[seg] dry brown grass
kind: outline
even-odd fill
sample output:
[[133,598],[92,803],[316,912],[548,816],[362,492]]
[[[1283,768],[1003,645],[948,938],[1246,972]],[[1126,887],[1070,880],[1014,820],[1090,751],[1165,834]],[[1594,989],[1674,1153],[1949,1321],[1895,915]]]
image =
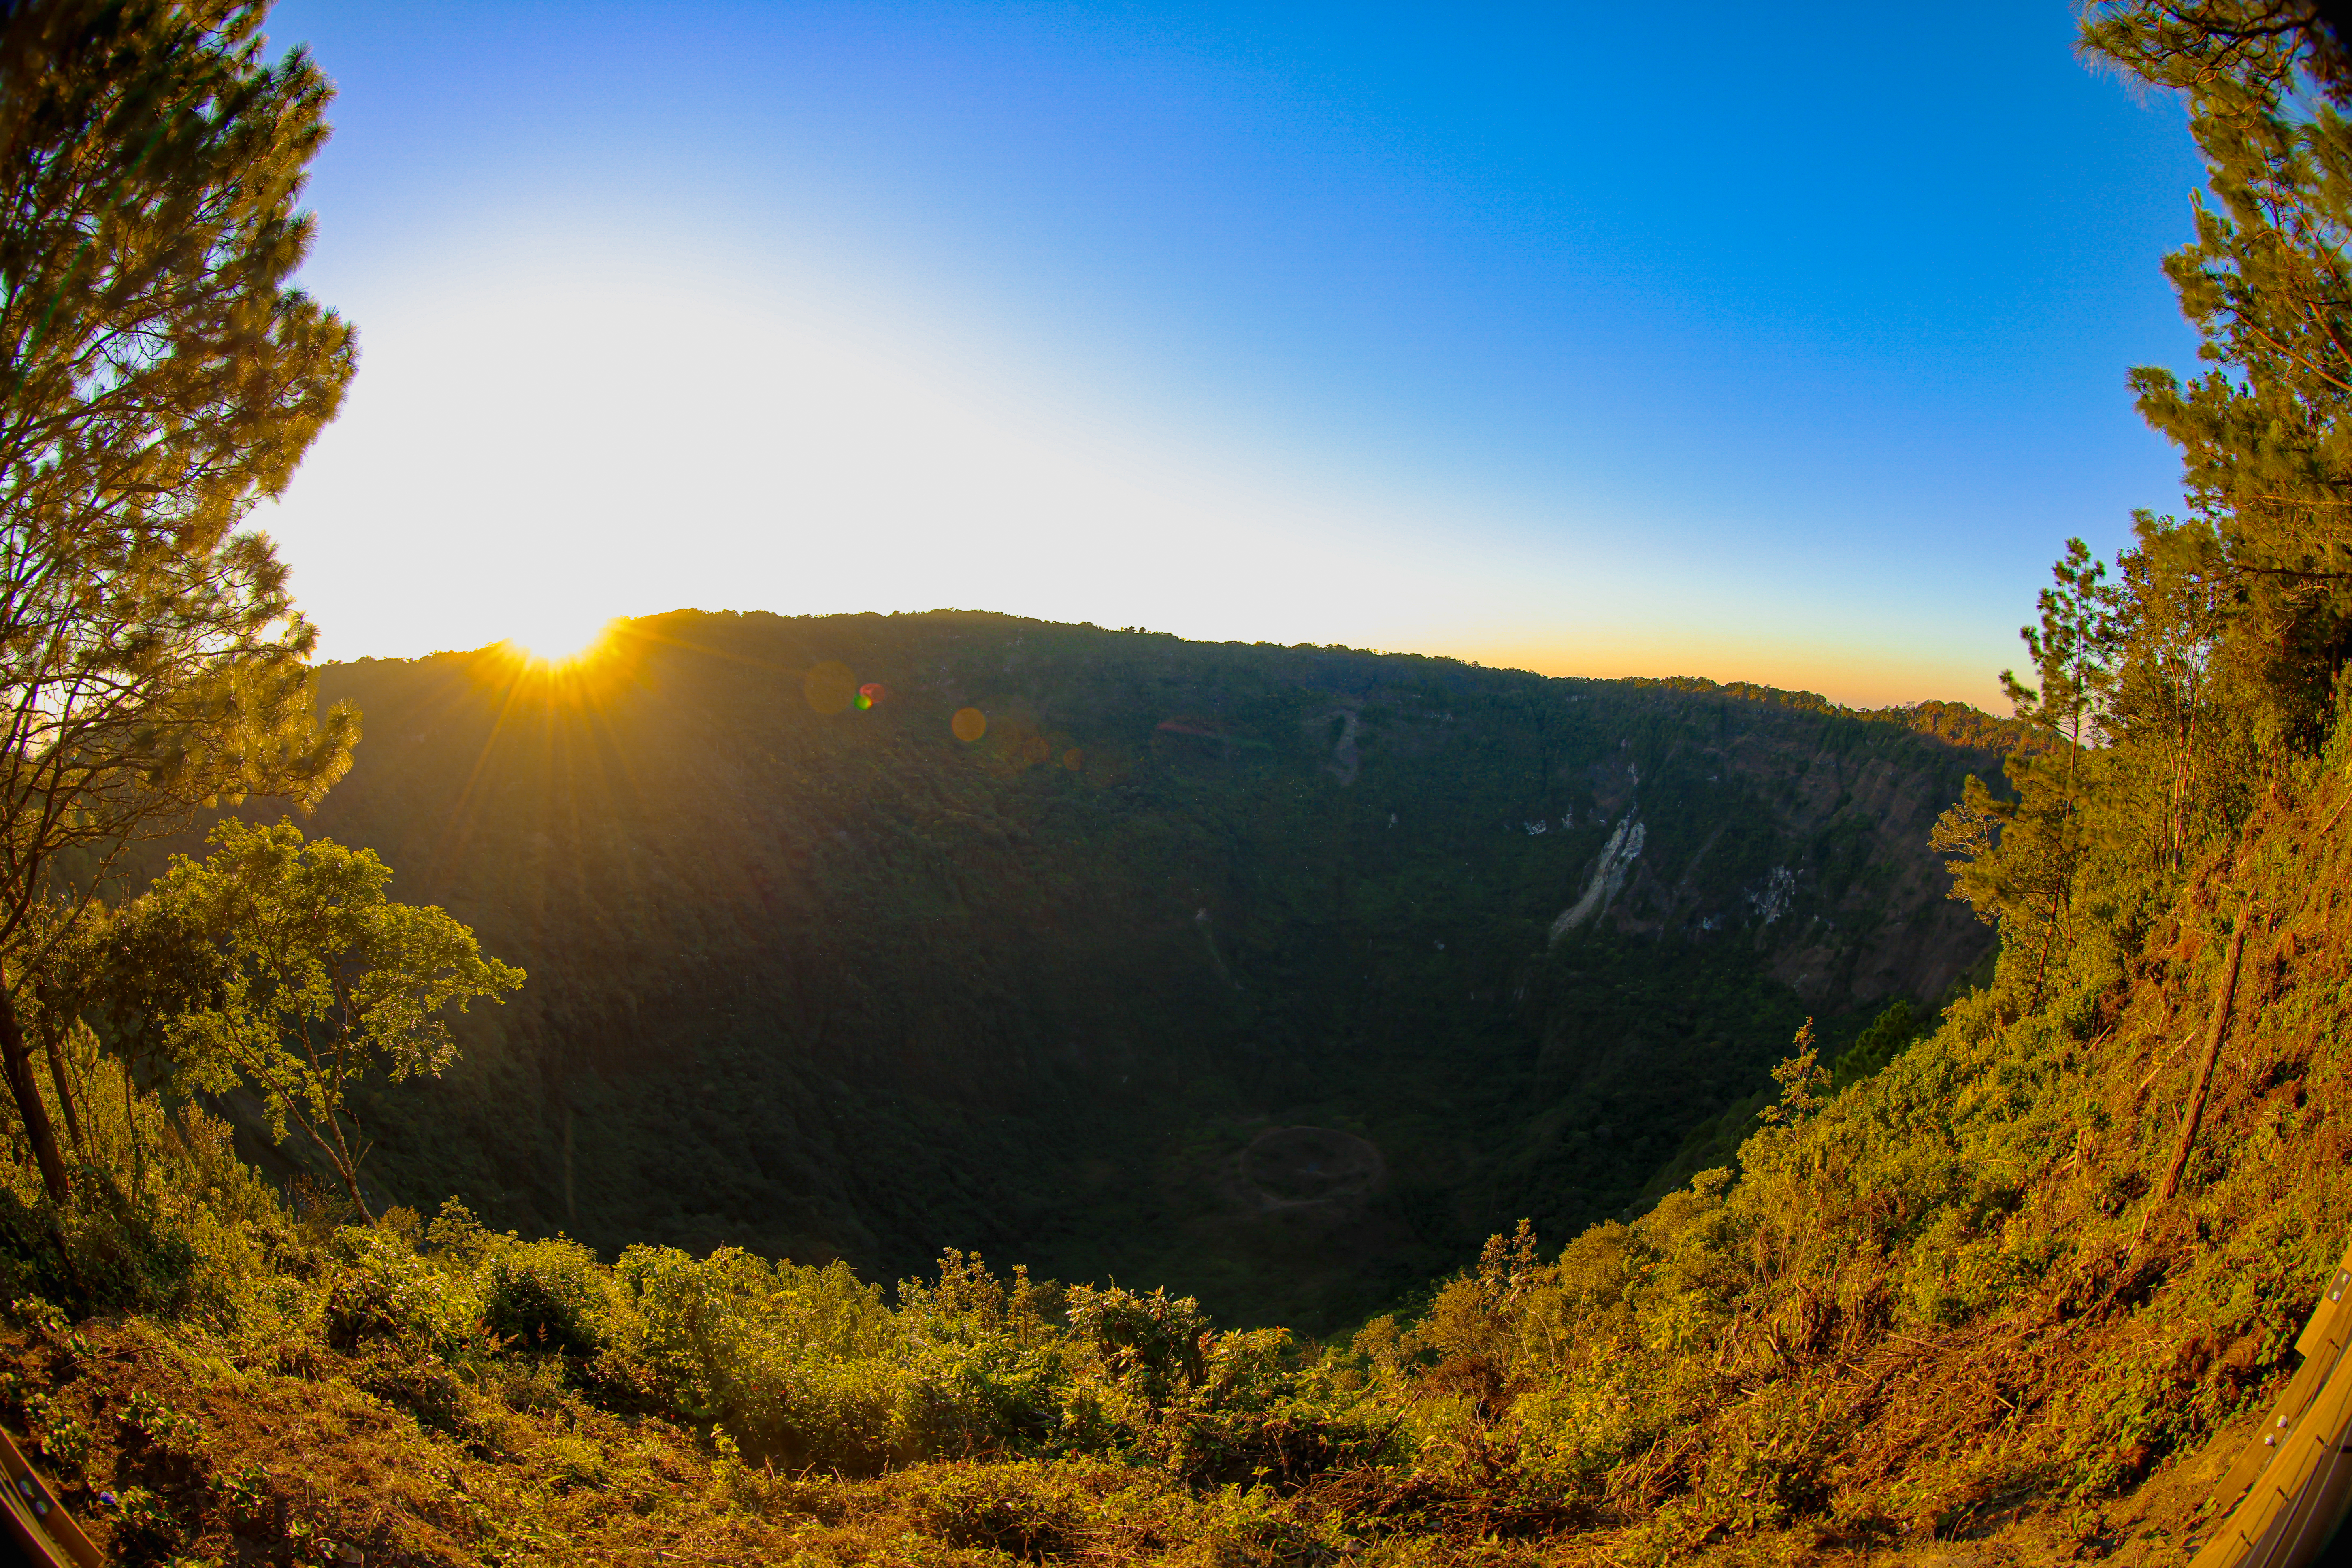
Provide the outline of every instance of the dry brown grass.
[[[1333,1475],[1293,1499],[1233,1492],[1193,1495],[1156,1471],[1101,1459],[931,1464],[863,1480],[743,1468],[670,1424],[598,1411],[526,1363],[476,1383],[435,1364],[283,1345],[237,1347],[138,1321],[0,1336],[9,1415],[69,1454],[76,1425],[89,1436],[80,1465],[50,1464],[71,1505],[121,1563],[328,1563],[348,1546],[376,1565],[940,1564],[1364,1564],[1368,1568],[1612,1564],[1673,1561],[1711,1565],[1910,1563],[1982,1567],[2108,1558],[2140,1568],[2184,1562],[2201,1492],[2241,1436],[2236,1430],[2103,1507],[2066,1510],[2036,1493],[1988,1494],[1931,1531],[1885,1521],[1867,1529],[1831,1510],[1789,1530],[1678,1543],[1652,1519],[1579,1531],[1564,1520],[1517,1515],[1474,1489],[1389,1470]],[[1973,1331],[1936,1344],[1890,1341],[1848,1373],[1878,1393],[1868,1415],[1893,1441],[1839,1483],[1881,1485],[1901,1459],[1955,1456],[1903,1438],[1938,1388],[1999,1409],[2002,1384],[2023,1390],[2079,1363],[2082,1342]],[[152,1493],[183,1528],[161,1540],[98,1498]],[[2021,1441],[2028,1405],[1983,1430]]]
[[[431,1362],[336,1353],[302,1342],[237,1347],[139,1321],[0,1336],[9,1416],[49,1442],[48,1466],[75,1510],[118,1561],[288,1564],[347,1561],[346,1547],[373,1565],[593,1563],[644,1568],[679,1563],[1002,1564],[1016,1562],[1220,1563],[1433,1561],[1349,1551],[1312,1508],[1236,1493],[1197,1497],[1154,1470],[1100,1461],[933,1464],[863,1480],[746,1468],[668,1423],[602,1412],[525,1361],[473,1382]],[[142,1529],[138,1490],[155,1498],[177,1529]],[[133,1424],[141,1412],[171,1433],[159,1442]],[[87,1436],[87,1457],[72,1458],[77,1431]]]

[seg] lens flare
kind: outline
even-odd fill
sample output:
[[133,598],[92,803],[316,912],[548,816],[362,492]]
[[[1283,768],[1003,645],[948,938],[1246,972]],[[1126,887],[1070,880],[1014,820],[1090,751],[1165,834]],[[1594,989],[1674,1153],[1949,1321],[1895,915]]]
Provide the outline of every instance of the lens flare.
[[986,733],[988,721],[979,709],[968,707],[960,710],[952,716],[950,726],[952,733],[959,741],[968,743],[977,742]]

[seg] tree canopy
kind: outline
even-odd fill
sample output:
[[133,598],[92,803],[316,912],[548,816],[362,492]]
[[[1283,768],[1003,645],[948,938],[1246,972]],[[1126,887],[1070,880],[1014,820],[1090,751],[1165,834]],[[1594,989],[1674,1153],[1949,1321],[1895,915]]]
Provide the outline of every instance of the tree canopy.
[[2303,0],[2126,0],[2093,8],[2083,24],[2085,52],[2149,87],[2179,94],[2210,172],[2210,199],[2196,198],[2194,239],[2163,262],[2210,368],[2187,380],[2160,365],[2136,368],[2128,378],[2142,416],[2181,451],[2187,516],[2135,515],[2135,539],[2110,583],[2079,541],[2070,542],[2026,638],[2039,675],[2033,687],[2004,675],[2020,716],[2063,742],[2056,750],[2009,758],[2009,799],[1976,782],[1938,826],[1937,845],[1954,854],[1955,887],[2033,968],[2026,1005],[2038,1002],[2054,950],[2074,937],[2073,911],[2088,907],[2092,927],[2115,937],[2165,904],[2200,855],[2227,845],[2299,767],[2345,750],[2352,700],[2352,63],[2324,7]]
[[49,0],[10,8],[0,20],[0,1062],[53,1195],[67,1181],[32,1071],[17,1004],[48,952],[73,931],[100,876],[125,842],[185,826],[204,804],[258,792],[312,801],[346,768],[357,715],[316,712],[308,662],[316,634],[295,608],[270,541],[242,527],[255,503],[283,488],[310,441],[336,411],[355,363],[350,326],[288,282],[310,243],[311,219],[296,206],[307,167],[324,140],[328,82],[300,51],[267,60],[260,6],[214,0]]
[[327,1161],[362,1215],[370,1211],[357,1173],[367,1147],[352,1121],[348,1091],[371,1073],[391,1082],[439,1072],[456,1055],[446,1010],[520,987],[523,973],[481,954],[472,932],[444,910],[388,900],[391,870],[372,852],[305,837],[289,821],[261,828],[228,817],[209,834],[216,851],[202,862],[180,856],[150,892],[108,916],[92,943],[89,995],[121,1020],[147,1027],[180,1088],[217,1093],[249,1085],[260,1097],[276,1139],[297,1128]]
[[[2220,673],[2263,742],[2311,748],[2321,742],[2336,714],[2336,687],[2352,647],[2352,266],[2344,252],[2352,220],[2352,61],[2316,5],[2270,0],[2129,0],[2095,8],[2084,21],[2084,47],[2095,58],[2183,99],[2208,168],[2212,199],[2195,202],[2196,239],[2164,260],[2210,370],[2186,381],[2162,366],[2138,367],[2129,378],[2143,416],[2181,450],[2190,520],[2142,522],[2143,549],[2153,549],[2185,527],[2228,584],[2227,612],[2208,626]],[[2143,607],[2144,632],[2169,619],[2153,600]]]

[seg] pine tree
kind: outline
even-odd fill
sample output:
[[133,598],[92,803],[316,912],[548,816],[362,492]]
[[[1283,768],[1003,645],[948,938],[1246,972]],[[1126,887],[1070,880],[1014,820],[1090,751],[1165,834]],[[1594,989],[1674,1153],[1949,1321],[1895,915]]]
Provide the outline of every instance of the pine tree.
[[2336,708],[2336,685],[2352,652],[2352,265],[2344,253],[2352,215],[2352,59],[2313,0],[2127,0],[2096,7],[2084,18],[2084,48],[2147,83],[2181,94],[2209,171],[2214,204],[2196,203],[2196,239],[2164,263],[2212,369],[2187,382],[2160,366],[2135,369],[2130,379],[2145,418],[2180,447],[2192,524],[2211,533],[2231,611],[2212,642],[2216,676],[2252,719],[2258,745],[2271,755],[2314,749],[2323,741]]
[[2042,734],[2040,747],[2012,749],[2003,763],[2015,797],[2000,799],[1974,774],[1965,782],[1963,801],[1938,818],[1931,846],[1953,854],[1954,896],[1969,901],[1981,918],[2000,927],[2004,947],[2033,952],[2031,995],[2038,1005],[2063,936],[2074,884],[2095,839],[2088,800],[2094,771],[2092,752],[2104,742],[2125,627],[2123,596],[2079,538],[2053,567],[2053,586],[2041,592],[2039,624],[2020,629],[2033,660],[2036,686],[2027,686],[2010,669],[2000,677],[2020,720]]
[[302,54],[265,60],[261,6],[215,0],[37,0],[0,12],[0,1064],[53,1197],[68,1189],[19,1014],[47,953],[72,932],[97,878],[126,840],[184,826],[205,803],[260,792],[312,800],[346,767],[356,716],[316,717],[307,659],[316,636],[294,609],[270,542],[241,528],[256,501],[282,489],[315,433],[334,415],[355,363],[349,326],[287,283],[310,242],[311,220],[295,207],[307,165],[324,140],[328,83]]
[[2243,710],[2231,704],[2220,658],[2223,642],[2241,605],[2218,533],[2207,520],[2179,521],[2141,510],[2134,514],[2137,546],[2118,556],[2125,595],[2117,680],[2104,723],[2122,760],[2111,772],[2118,795],[2113,814],[2122,835],[2137,839],[2125,852],[2158,879],[2177,876],[2202,838],[2243,819],[2261,768]]
[[2184,100],[2210,177],[2211,199],[2196,201],[2194,240],[2164,263],[2211,369],[2185,382],[2163,367],[2139,367],[2129,377],[2143,416],[2181,449],[2187,518],[2136,515],[2137,546],[2120,554],[2115,584],[2073,540],[2025,638],[2035,661],[2034,684],[2002,675],[2020,716],[2043,731],[2044,745],[2005,763],[2013,795],[2000,799],[1979,779],[1938,824],[1934,843],[1954,856],[1955,892],[2000,928],[2028,1005],[2039,1005],[2077,906],[2089,896],[2116,910],[2161,895],[2204,846],[2241,824],[2268,777],[2326,745],[2337,714],[2352,705],[2352,268],[2344,252],[2352,225],[2352,61],[2315,0],[2118,0],[2091,8],[2083,24],[2085,52]]

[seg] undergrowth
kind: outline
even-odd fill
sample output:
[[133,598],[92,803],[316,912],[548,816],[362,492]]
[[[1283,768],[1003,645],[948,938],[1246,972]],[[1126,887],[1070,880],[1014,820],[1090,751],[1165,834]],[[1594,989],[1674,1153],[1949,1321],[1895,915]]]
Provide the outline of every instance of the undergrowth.
[[[2277,1374],[2352,1218],[2346,1130],[2352,875],[2335,831],[2352,788],[2332,774],[2273,803],[2133,941],[2078,943],[2037,1009],[2007,969],[1871,1077],[1839,1090],[1806,1051],[1782,1070],[1783,1096],[1729,1170],[1706,1173],[1635,1221],[1599,1225],[1553,1251],[1527,1231],[1497,1238],[1413,1321],[1373,1320],[1343,1346],[1217,1327],[1187,1298],[1034,1280],[950,1251],[934,1276],[886,1290],[846,1268],[638,1246],[608,1263],[573,1241],[489,1233],[454,1201],[429,1221],[398,1209],[364,1226],[307,1191],[289,1203],[236,1161],[221,1122],[134,1094],[86,1131],[79,1208],[47,1207],[28,1165],[0,1172],[0,1283],[16,1325],[0,1349],[0,1405],[122,1562],[1614,1562],[1866,1555],[2032,1523],[2063,1554],[2185,1552],[2199,1520],[2136,1523],[2132,1489],[2252,1405]],[[2232,1026],[2180,1194],[2157,1205],[2232,918],[2251,919]]]

